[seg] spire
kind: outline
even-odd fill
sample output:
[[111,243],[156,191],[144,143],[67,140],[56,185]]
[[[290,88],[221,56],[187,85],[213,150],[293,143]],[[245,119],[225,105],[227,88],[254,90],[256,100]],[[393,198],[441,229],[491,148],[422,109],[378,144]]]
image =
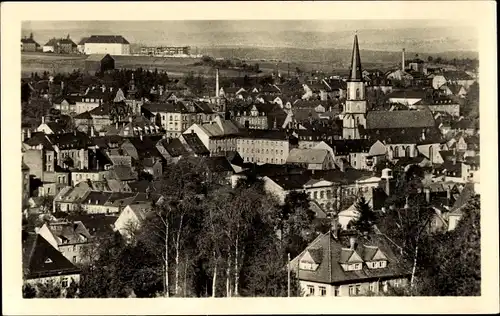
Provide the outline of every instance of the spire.
[[349,77],[349,81],[362,81],[362,77],[361,62],[359,50],[357,32],[356,33],[354,39],[354,43],[353,47],[351,65]]

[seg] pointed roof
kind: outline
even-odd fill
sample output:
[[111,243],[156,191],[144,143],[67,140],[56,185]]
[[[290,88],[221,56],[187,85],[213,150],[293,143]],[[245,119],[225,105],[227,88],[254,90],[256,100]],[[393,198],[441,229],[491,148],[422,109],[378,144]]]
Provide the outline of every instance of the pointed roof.
[[349,79],[348,81],[362,81],[363,79],[361,66],[361,62],[359,50],[358,39],[357,34],[355,34],[352,55],[351,66],[350,70]]
[[23,242],[23,268],[26,279],[33,279],[42,277],[46,277],[62,275],[67,275],[80,273],[80,270],[75,266],[39,234],[28,234]]

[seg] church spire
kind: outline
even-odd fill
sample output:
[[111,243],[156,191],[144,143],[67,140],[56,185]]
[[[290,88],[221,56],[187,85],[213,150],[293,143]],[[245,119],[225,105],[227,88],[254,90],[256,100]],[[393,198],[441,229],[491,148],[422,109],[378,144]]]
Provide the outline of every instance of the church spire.
[[362,81],[362,75],[361,62],[358,42],[357,31],[354,37],[354,43],[353,47],[351,65],[349,77],[349,81]]

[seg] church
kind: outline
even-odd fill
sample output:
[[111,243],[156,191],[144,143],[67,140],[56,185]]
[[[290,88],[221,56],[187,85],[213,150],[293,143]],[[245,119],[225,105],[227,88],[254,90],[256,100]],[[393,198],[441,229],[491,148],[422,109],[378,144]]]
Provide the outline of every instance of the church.
[[366,87],[362,74],[362,68],[357,33],[354,37],[351,65],[347,82],[347,97],[344,108],[342,134],[343,139],[370,139],[374,141],[379,140],[387,146],[390,156],[396,157],[416,157],[418,154],[418,147],[425,145],[432,145],[439,148],[443,140],[440,132],[435,123],[433,115],[428,108],[417,110],[390,110],[370,111],[367,102],[365,93]]

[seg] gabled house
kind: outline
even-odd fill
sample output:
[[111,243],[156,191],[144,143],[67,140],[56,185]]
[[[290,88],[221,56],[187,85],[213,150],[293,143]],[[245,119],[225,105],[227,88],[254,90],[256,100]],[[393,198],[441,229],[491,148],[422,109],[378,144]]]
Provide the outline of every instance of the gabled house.
[[63,221],[61,222],[55,222],[45,223],[37,232],[55,248],[74,264],[77,265],[85,261],[87,258],[83,257],[86,247],[89,247],[91,243],[91,236],[87,229],[82,222],[71,222]]
[[318,236],[306,249],[290,262],[290,267],[295,274],[299,281],[300,287],[304,296],[357,296],[372,293],[387,292],[390,287],[403,287],[408,284],[411,271],[408,266],[386,238],[381,235],[374,234],[367,237],[357,236],[353,233],[341,232],[334,230]]
[[81,270],[73,264],[61,253],[39,234],[23,233],[22,249],[23,281],[33,286],[37,289],[39,284],[51,282],[55,285],[62,287],[61,296],[64,297],[69,286],[74,282],[78,285],[80,281]]
[[151,212],[152,208],[151,204],[130,204],[125,207],[116,220],[114,224],[115,230],[119,232],[125,239],[130,239],[133,235],[140,227],[142,223],[146,218],[149,212]]
[[291,150],[286,160],[287,164],[292,164],[304,167],[310,170],[325,170],[334,169],[334,161],[332,156],[328,150],[320,149],[300,149],[296,148]]

